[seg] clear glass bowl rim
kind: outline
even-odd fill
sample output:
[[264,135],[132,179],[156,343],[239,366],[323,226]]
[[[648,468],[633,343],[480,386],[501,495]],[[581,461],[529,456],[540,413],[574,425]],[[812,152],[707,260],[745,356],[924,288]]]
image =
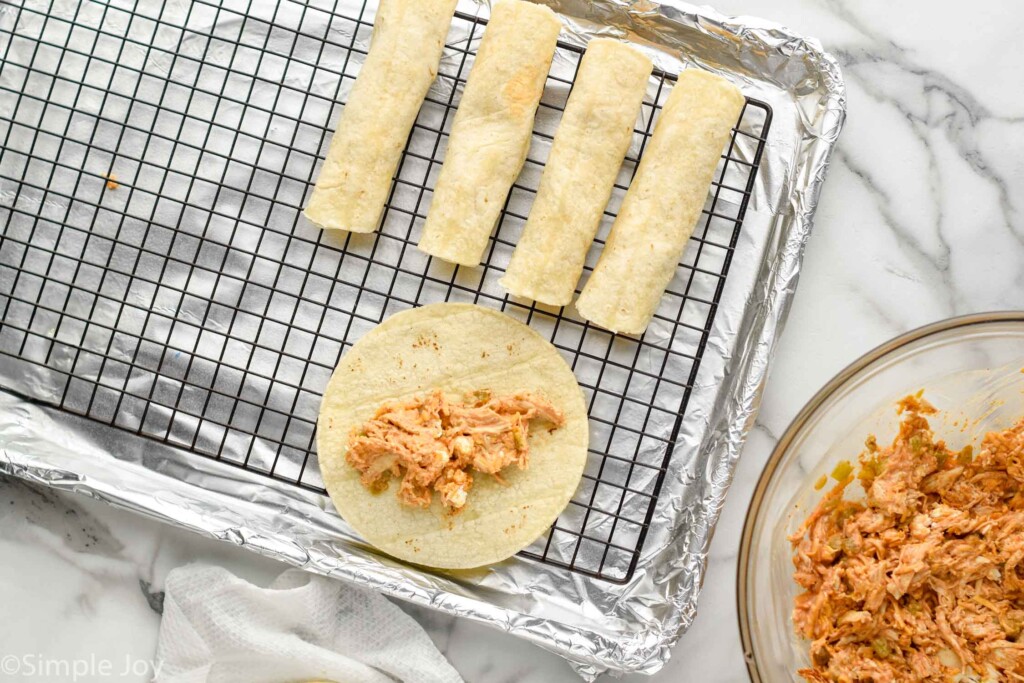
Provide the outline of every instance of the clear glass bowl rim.
[[766,491],[783,457],[796,437],[827,400],[875,363],[913,343],[954,330],[995,323],[1016,322],[1024,323],[1024,311],[995,311],[954,317],[919,327],[898,336],[872,349],[845,367],[823,386],[801,409],[782,435],[763,468],[746,513],[740,545],[737,572],[737,609],[743,654],[751,681],[755,683],[768,683],[759,672],[751,634],[751,616],[749,612],[748,573],[754,526],[760,514]]

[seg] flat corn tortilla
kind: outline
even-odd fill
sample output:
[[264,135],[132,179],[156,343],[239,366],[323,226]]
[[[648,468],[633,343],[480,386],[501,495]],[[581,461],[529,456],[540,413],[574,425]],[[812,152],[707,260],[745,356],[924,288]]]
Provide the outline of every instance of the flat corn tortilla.
[[[322,478],[339,514],[372,545],[399,559],[431,567],[455,569],[479,567],[505,559],[531,543],[551,525],[570,500],[579,483],[587,459],[588,425],[585,400],[572,372],[555,348],[530,328],[497,311],[469,304],[434,304],[396,314],[363,337],[343,356],[325,391],[318,422],[317,443]],[[477,473],[465,508],[455,516],[445,512],[437,494],[429,509],[404,505],[397,497],[397,479],[382,493],[374,494],[361,484],[359,473],[344,460],[350,431],[372,417],[380,404],[439,389],[455,400],[474,390],[489,390],[496,396],[528,392],[547,399],[565,414],[565,425],[555,430],[531,429],[529,464],[525,471],[513,466],[502,471],[505,486],[488,475]]]
[[722,152],[746,101],[738,87],[721,77],[695,68],[681,73],[665,104],[598,262],[575,305],[581,316],[590,322],[617,333],[642,335],[653,317],[699,219]]

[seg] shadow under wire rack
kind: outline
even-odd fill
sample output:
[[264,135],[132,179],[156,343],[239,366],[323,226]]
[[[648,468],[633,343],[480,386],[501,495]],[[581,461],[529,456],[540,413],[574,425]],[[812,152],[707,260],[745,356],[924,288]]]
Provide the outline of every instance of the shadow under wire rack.
[[[453,267],[416,249],[455,109],[486,20],[466,13],[456,14],[441,68],[403,154],[381,229],[373,236],[322,232],[300,216],[342,105],[370,41],[373,7],[336,0],[263,3],[196,0],[188,3],[0,3],[0,362],[3,387],[68,412],[322,494],[313,433],[322,391],[340,355],[371,328],[396,311],[439,301],[472,302],[502,310],[548,337],[572,367],[588,401],[592,443],[583,483],[557,523],[521,556],[612,582],[626,583],[634,573],[718,306],[771,122],[769,105],[749,99],[717,171],[703,215],[653,323],[642,338],[614,335],[583,322],[572,307],[554,309],[509,298],[497,284],[522,228],[583,50],[560,42],[537,117],[532,149],[480,268]],[[593,266],[674,78],[656,71],[582,283]]]

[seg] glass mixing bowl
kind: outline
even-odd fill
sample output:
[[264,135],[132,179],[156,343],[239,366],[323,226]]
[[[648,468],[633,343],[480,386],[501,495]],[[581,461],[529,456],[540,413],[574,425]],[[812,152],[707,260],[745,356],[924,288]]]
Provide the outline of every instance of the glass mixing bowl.
[[811,399],[784,434],[764,468],[748,511],[741,543],[738,572],[738,605],[742,643],[753,683],[777,683],[801,680],[796,669],[810,665],[806,643],[795,636],[790,615],[798,587],[792,579],[791,549],[787,539],[830,486],[816,492],[814,483],[843,460],[855,462],[868,434],[875,434],[882,445],[895,436],[899,419],[895,411],[896,400],[924,388],[926,397],[940,412],[931,417],[932,429],[955,450],[969,443],[977,444],[985,432],[1009,427],[1024,415],[1024,312],[1002,312],[959,317],[917,329],[876,348],[843,370]]

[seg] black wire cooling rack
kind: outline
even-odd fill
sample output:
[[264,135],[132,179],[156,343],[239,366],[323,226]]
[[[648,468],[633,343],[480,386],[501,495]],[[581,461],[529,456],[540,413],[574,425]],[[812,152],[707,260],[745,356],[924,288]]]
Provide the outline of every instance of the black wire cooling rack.
[[[557,310],[509,299],[497,284],[523,223],[583,50],[560,44],[537,120],[533,148],[481,268],[454,268],[415,249],[459,94],[486,21],[460,12],[454,21],[440,74],[406,147],[381,230],[374,236],[321,232],[299,216],[343,101],[367,46],[373,7],[324,2],[194,2],[0,4],[0,368],[4,386],[67,411],[312,491],[323,492],[314,450],[314,428],[322,389],[342,352],[364,333],[398,310],[439,301],[467,301],[501,309],[547,336],[571,364],[589,401],[591,452],[582,486],[555,526],[522,555],[607,581],[626,582],[634,573],[717,308],[771,122],[770,107],[749,99],[716,175],[702,219],[653,323],[643,338],[617,336],[586,324],[571,308]],[[655,73],[626,163],[586,270],[590,272],[673,78]]]

